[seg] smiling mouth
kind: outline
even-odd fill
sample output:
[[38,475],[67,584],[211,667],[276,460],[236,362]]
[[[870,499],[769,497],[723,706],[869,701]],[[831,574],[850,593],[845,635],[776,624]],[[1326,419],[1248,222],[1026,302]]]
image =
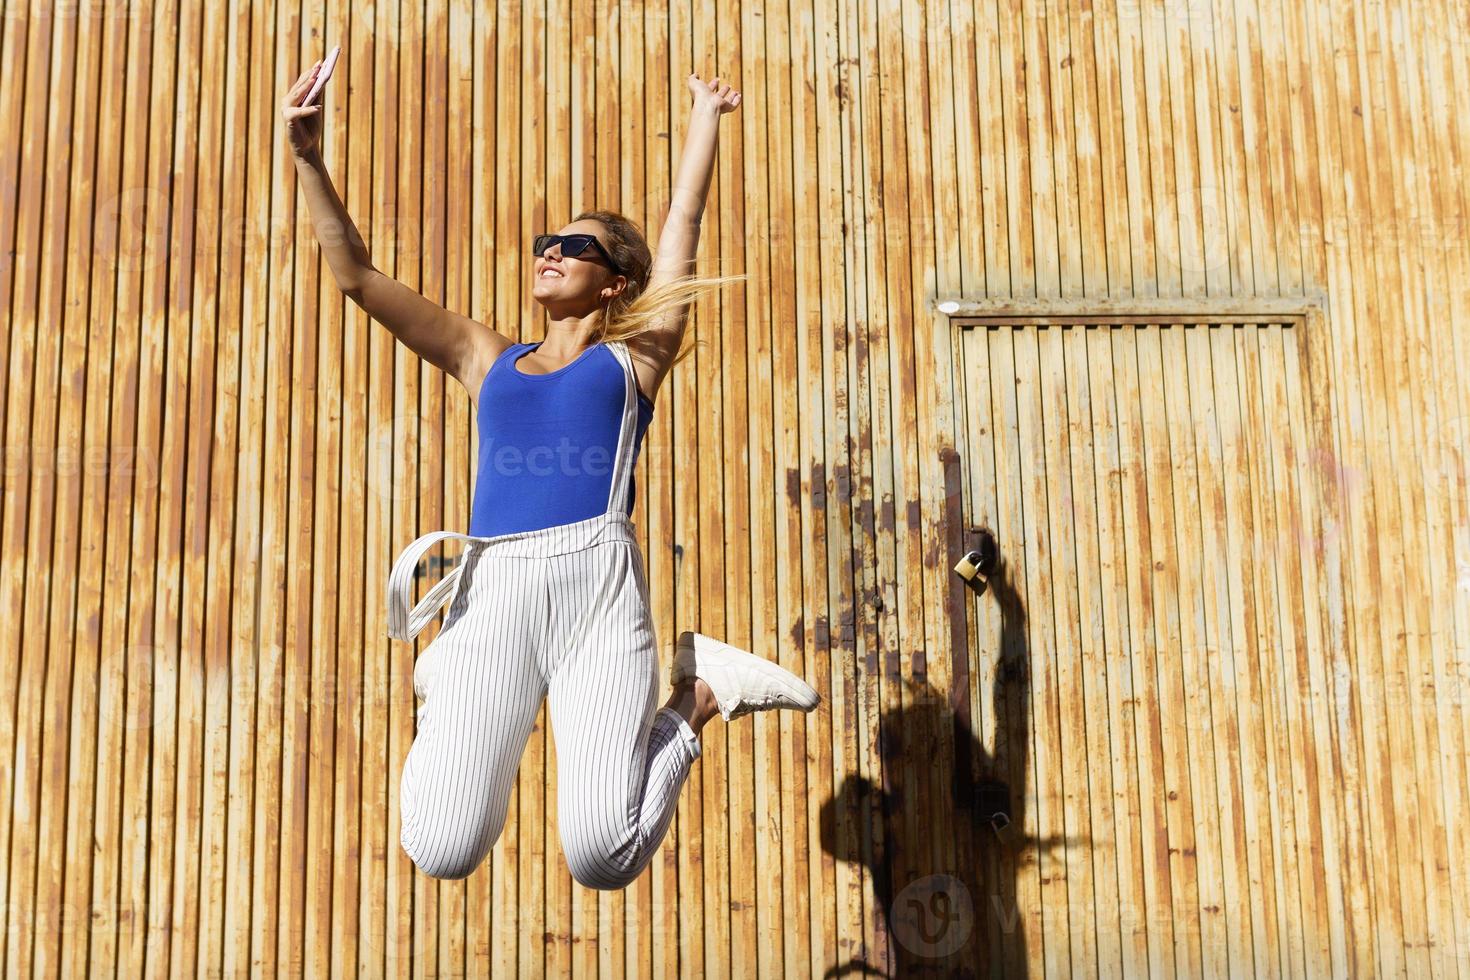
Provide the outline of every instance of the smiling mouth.
[[544,269],[538,274],[538,278],[564,278],[564,273],[557,269],[550,267]]

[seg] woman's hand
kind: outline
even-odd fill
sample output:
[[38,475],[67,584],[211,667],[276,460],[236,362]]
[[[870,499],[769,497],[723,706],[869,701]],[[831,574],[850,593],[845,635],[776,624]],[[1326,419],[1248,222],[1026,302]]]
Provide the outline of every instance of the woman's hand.
[[[318,150],[323,128],[321,117],[324,88],[320,89],[310,105],[301,104],[312,88],[323,68],[323,61],[318,61],[299,77],[288,92],[281,108],[282,116],[286,124],[287,138],[293,152],[299,157],[306,157]],[[327,66],[327,79],[335,66]]]
[[692,73],[688,78],[688,84],[694,99],[694,107],[697,111],[702,108],[717,114],[732,112],[740,105],[742,95],[726,83],[722,83],[717,76],[707,83]]

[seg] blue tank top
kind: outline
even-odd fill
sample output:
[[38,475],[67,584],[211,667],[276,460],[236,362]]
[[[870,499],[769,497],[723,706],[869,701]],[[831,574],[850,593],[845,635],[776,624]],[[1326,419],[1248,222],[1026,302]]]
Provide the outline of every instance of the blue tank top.
[[[636,495],[631,472],[653,413],[653,404],[637,389],[636,378],[605,342],[589,347],[570,363],[548,374],[528,374],[515,367],[517,359],[541,345],[516,343],[507,348],[491,366],[478,395],[479,447],[469,535],[485,537],[538,529],[585,520],[618,509],[630,515]],[[626,426],[634,445],[628,467],[626,504],[613,500],[613,480]]]

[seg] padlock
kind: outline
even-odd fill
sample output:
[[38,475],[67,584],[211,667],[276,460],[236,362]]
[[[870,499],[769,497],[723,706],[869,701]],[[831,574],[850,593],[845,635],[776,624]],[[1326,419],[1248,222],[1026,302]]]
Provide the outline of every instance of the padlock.
[[983,595],[988,587],[987,579],[994,570],[998,553],[998,547],[994,537],[988,529],[980,528],[977,532],[980,537],[979,547],[968,552],[954,567],[954,571],[978,594]]
[[1015,833],[1011,816],[1012,805],[1010,788],[1006,783],[994,780],[979,782],[975,787],[975,809],[978,816],[987,822],[998,839],[1003,843],[1013,842]]

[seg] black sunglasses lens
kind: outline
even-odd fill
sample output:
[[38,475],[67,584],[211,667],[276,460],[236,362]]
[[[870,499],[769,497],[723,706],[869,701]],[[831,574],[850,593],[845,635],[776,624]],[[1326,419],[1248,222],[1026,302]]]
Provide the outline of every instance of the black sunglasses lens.
[[592,236],[586,235],[538,235],[533,240],[533,254],[540,256],[549,248],[560,243],[562,256],[575,257],[581,254],[593,241]]
[[591,236],[583,235],[571,235],[562,237],[562,254],[569,257],[575,257],[584,252],[592,241]]

